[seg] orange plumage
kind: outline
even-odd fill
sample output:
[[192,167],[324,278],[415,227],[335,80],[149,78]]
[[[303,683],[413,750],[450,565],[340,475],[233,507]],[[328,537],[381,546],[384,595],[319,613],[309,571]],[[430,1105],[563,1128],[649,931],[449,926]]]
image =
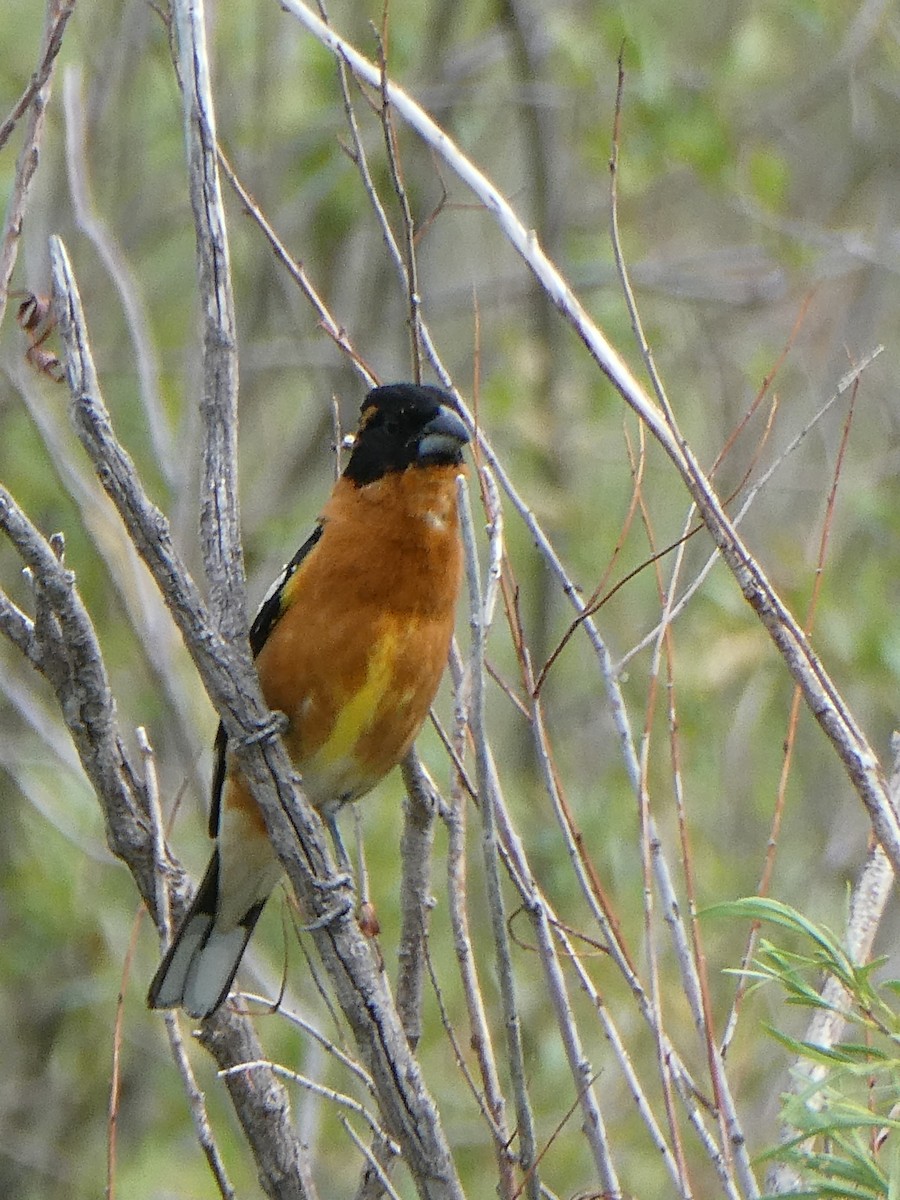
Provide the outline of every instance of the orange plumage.
[[[333,819],[342,805],[362,797],[405,756],[426,717],[446,664],[462,570],[454,489],[467,434],[447,395],[436,389],[400,383],[373,390],[363,403],[360,426],[347,467],[334,489],[315,532],[286,569],[277,587],[264,603],[250,633],[262,690],[269,707],[286,714],[285,744],[302,777],[305,794],[337,834]],[[280,873],[259,811],[232,760],[220,728],[210,827],[218,845],[198,893],[151,985],[148,1001],[153,1008],[183,1006],[194,1016],[207,1016],[225,997],[255,922]]]

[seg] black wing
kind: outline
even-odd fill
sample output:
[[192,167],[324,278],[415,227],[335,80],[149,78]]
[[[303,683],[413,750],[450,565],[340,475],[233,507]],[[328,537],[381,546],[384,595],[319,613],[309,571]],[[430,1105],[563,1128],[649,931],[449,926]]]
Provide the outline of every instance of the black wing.
[[[322,536],[324,527],[320,524],[295,554],[267,593],[249,630],[249,642],[254,659],[258,654],[282,614],[282,600],[285,587],[300,565]],[[223,725],[220,721],[214,741],[214,761],[211,788],[211,800],[209,822],[209,833],[212,838],[217,837],[221,799],[221,794],[225,776],[227,748],[227,735]]]
[[323,527],[320,523],[284,568],[280,576],[268,591],[251,626],[249,633],[249,642],[254,658],[258,655],[274,626],[281,615],[282,598],[285,587],[305,558],[322,537]]

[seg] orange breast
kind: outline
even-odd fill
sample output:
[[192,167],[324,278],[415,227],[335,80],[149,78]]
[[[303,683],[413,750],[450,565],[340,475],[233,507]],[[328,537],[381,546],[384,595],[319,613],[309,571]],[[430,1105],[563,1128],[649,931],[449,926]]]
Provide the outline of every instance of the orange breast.
[[365,794],[404,756],[422,725],[438,687],[447,658],[461,576],[461,556],[456,517],[455,468],[410,469],[359,489],[343,480],[338,483],[323,516],[324,534],[286,587],[286,609],[256,659],[265,701],[290,719],[285,740],[312,803],[327,810]]

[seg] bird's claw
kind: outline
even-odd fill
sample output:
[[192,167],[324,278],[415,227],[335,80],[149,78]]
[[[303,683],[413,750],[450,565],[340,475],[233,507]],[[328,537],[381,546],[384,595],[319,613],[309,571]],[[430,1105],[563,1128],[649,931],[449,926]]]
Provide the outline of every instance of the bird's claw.
[[311,922],[300,927],[304,933],[314,932],[328,927],[336,923],[353,910],[353,901],[349,898],[345,898]]
[[324,892],[329,892],[336,891],[344,887],[353,887],[353,876],[348,872],[338,872],[325,879],[314,876],[312,878],[312,884],[318,890]]
[[252,733],[246,735],[242,740],[244,746],[250,746],[261,743],[273,741],[288,728],[289,720],[285,713],[278,711],[272,711],[264,721],[260,722]]

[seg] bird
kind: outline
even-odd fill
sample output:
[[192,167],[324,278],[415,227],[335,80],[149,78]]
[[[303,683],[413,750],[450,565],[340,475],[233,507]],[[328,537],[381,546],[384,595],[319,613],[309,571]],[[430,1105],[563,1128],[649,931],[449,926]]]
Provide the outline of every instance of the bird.
[[[261,605],[248,634],[263,696],[271,711],[283,714],[282,736],[305,795],[331,830],[339,860],[349,865],[335,823],[341,807],[364,796],[404,758],[428,715],[448,659],[464,565],[456,502],[456,477],[463,471],[468,432],[449,393],[430,385],[395,383],[372,388],[363,401],[350,455],[313,531],[287,565]],[[281,877],[281,867],[268,838],[263,817],[238,767],[221,722],[215,739],[209,829],[216,843],[203,879],[150,985],[147,1001],[150,1008],[179,1008],[198,1020],[213,1014],[227,997],[242,956],[265,903]]]

